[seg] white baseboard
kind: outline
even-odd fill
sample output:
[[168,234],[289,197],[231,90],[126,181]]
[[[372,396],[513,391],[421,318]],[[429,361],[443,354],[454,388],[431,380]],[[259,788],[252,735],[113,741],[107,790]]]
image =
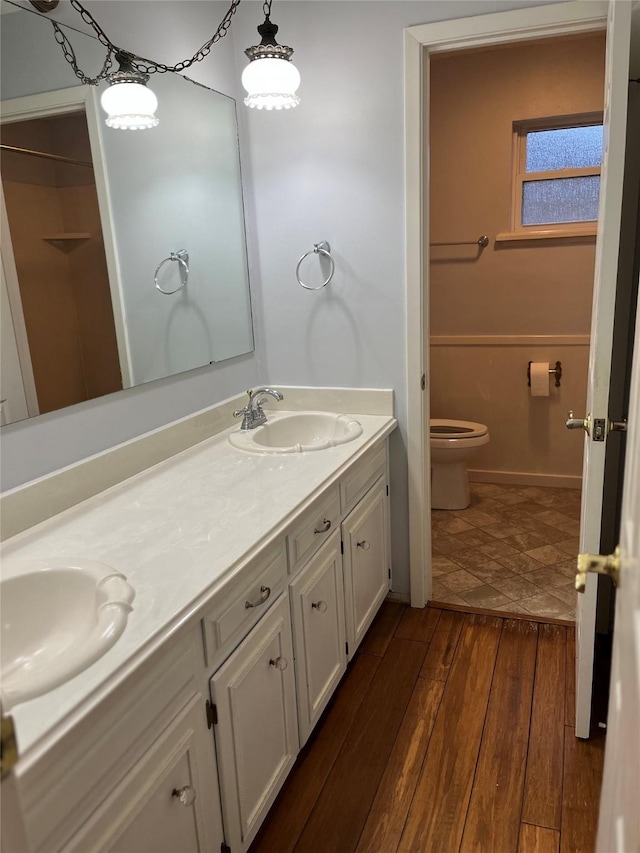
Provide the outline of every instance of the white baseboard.
[[552,487],[578,489],[582,488],[582,476],[566,475],[541,474],[535,473],[469,469],[468,473],[470,482],[478,482],[515,485],[548,486]]

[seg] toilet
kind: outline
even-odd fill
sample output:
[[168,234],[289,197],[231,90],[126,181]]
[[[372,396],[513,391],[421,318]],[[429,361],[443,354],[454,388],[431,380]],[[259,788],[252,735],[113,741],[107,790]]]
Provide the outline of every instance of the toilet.
[[455,420],[430,419],[431,470],[431,508],[450,510],[467,508],[470,503],[470,495],[467,466],[468,461],[479,447],[486,445],[490,439],[488,427],[479,423]]

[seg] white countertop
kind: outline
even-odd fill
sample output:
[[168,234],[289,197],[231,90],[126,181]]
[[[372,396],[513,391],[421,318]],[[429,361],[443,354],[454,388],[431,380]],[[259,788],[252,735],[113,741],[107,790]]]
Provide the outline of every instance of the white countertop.
[[232,447],[227,440],[228,429],[6,541],[2,547],[2,561],[12,565],[16,560],[82,558],[104,562],[126,575],[137,591],[126,629],[113,648],[88,669],[56,689],[12,709],[22,759],[45,748],[49,735],[69,726],[112,689],[176,629],[199,618],[215,592],[265,543],[283,531],[302,506],[344,471],[360,455],[395,429],[396,420],[388,415],[354,415],[364,428],[361,436],[350,443],[316,452],[281,455],[256,455]]

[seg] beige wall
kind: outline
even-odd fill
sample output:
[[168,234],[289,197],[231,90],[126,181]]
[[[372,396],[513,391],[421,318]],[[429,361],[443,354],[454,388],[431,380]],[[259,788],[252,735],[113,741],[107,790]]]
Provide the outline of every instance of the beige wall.
[[[93,170],[24,155],[3,153],[3,185],[40,411],[44,413],[122,388],[109,286]],[[91,157],[85,118],[81,115],[9,124],[1,128],[4,143],[90,161]],[[58,242],[46,241],[47,236],[78,232],[90,234],[87,240]]]
[[[563,427],[568,409],[583,413],[585,404],[595,239],[570,240],[564,239],[495,243],[495,235],[510,230],[513,121],[602,110],[603,100],[604,34],[576,38],[544,41],[435,57],[432,61],[429,103],[431,126],[430,203],[431,242],[473,240],[486,233],[490,245],[479,254],[474,246],[432,248],[430,269],[431,397],[432,417],[448,417],[487,423],[492,443],[480,450],[470,466],[487,479],[550,482],[579,482],[582,463],[582,441]],[[549,398],[530,398],[525,375],[529,361],[562,361],[564,373],[560,389],[551,386]]]

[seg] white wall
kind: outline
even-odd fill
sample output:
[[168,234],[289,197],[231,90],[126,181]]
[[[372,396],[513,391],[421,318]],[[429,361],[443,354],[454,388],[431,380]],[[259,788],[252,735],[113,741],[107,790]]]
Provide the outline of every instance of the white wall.
[[[537,4],[482,0],[379,2],[310,0],[274,3],[271,20],[280,26],[277,41],[295,48],[293,59],[301,73],[300,107],[285,113],[247,111],[262,289],[267,374],[271,383],[394,388],[400,429],[392,437],[392,511],[394,590],[402,594],[409,591],[406,432],[406,321],[404,236],[403,31],[408,26]],[[328,240],[337,265],[333,282],[319,293],[308,293],[296,284],[295,269],[298,258],[320,240]],[[236,44],[255,44],[255,27],[261,22],[258,4],[242,3],[234,23]],[[411,377],[409,393],[419,393],[419,376]]]
[[[408,592],[406,466],[406,360],[404,258],[403,28],[411,25],[542,4],[523,0],[372,0],[292,0],[274,4],[272,18],[280,26],[279,41],[296,49],[294,59],[302,74],[301,107],[289,112],[240,111],[241,132],[247,131],[250,157],[243,160],[244,179],[251,188],[255,209],[249,204],[249,237],[254,317],[260,363],[259,378],[277,384],[353,385],[394,388],[400,428],[392,439],[392,502],[394,590]],[[212,374],[206,370],[139,389],[58,415],[52,424],[9,427],[10,449],[18,458],[8,473],[10,483],[21,482],[47,470],[118,441],[218,399],[218,377],[229,393],[250,385],[258,368],[254,357],[220,367]],[[188,1],[155,3],[153,16],[147,13],[151,3],[129,1],[125,19],[120,2],[89,4],[115,42],[168,63],[184,57],[216,28],[224,4]],[[256,43],[262,3],[244,0],[235,16],[230,37],[217,46],[197,73],[218,65],[233,48],[237,76],[246,63],[243,48]],[[306,293],[296,283],[294,273],[298,257],[323,238],[331,243],[337,267],[333,283],[320,293]],[[54,451],[39,451],[44,459],[30,459],[30,451],[55,438]],[[417,393],[419,377],[411,377],[411,393]],[[98,435],[91,440],[85,434],[94,428]],[[173,14],[173,30],[165,28]]]

